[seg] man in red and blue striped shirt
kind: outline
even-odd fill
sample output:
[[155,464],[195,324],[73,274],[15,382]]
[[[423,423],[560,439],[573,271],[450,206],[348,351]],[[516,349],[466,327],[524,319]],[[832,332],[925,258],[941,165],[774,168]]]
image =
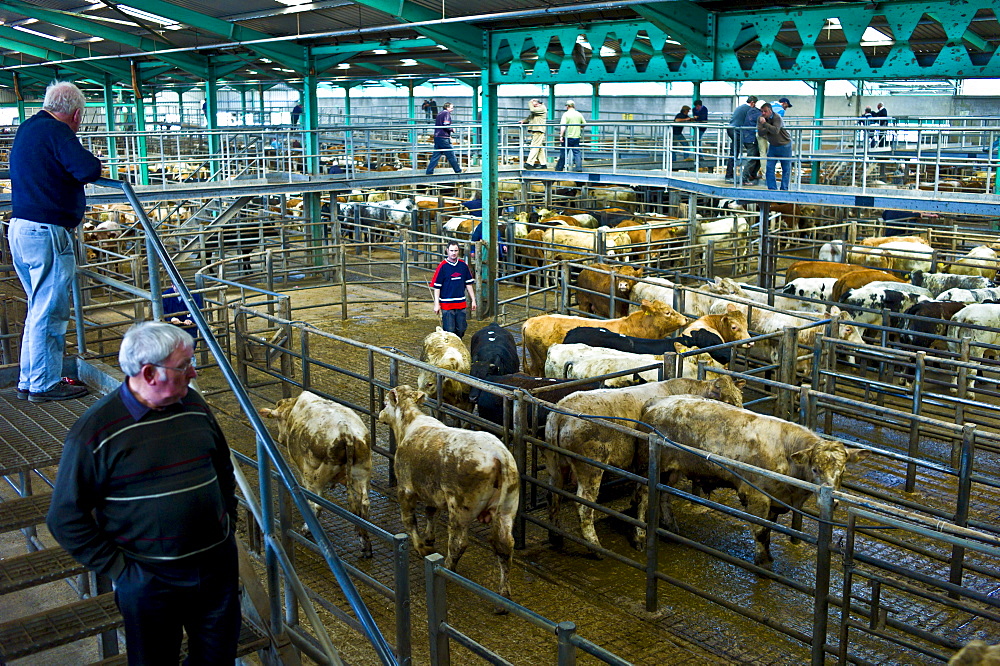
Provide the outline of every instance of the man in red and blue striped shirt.
[[466,293],[472,310],[476,310],[477,306],[473,286],[473,277],[467,264],[459,258],[459,244],[455,241],[449,241],[446,257],[438,266],[433,277],[432,284],[435,314],[441,313],[442,319],[442,328],[457,335],[462,338],[467,328],[466,311]]

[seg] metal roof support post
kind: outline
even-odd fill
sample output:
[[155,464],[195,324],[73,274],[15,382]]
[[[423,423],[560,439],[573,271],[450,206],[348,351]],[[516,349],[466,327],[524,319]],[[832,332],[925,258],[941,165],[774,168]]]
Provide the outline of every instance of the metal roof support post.
[[345,94],[344,103],[344,124],[349,125],[351,124],[351,100],[350,96],[351,86],[344,85],[344,90]]
[[240,100],[241,104],[240,125],[246,125],[247,105],[247,89],[244,87],[240,89]]
[[12,73],[15,86],[15,93],[17,101],[18,116],[19,118],[19,124],[24,123],[26,119],[26,112],[23,95],[21,92],[20,83],[20,75],[16,72]]
[[139,182],[143,185],[149,185],[148,147],[147,142],[144,99],[141,90],[137,90],[134,94],[135,110],[135,127],[137,134],[138,142],[138,154],[140,170],[139,174],[140,178]]
[[319,165],[318,110],[318,96],[317,92],[318,80],[312,57],[310,55],[308,72],[303,78],[303,112],[301,121],[304,132],[302,143],[306,164],[307,173],[314,176],[319,174]]
[[[114,81],[111,74],[105,72],[104,79],[104,92],[105,124],[106,130],[110,133],[115,131],[114,112],[114,96],[113,85]],[[114,180],[118,179],[117,147],[116,138],[110,135],[107,139],[107,162],[109,170],[110,178]]]
[[[482,193],[482,235],[485,245],[484,251],[487,260],[483,262],[484,278],[483,302],[479,304],[479,320],[498,315],[496,306],[498,299],[497,285],[499,248],[498,237],[498,124],[498,86],[491,83],[489,66],[481,70],[481,84],[483,95],[482,122],[482,167],[481,171]],[[485,52],[489,53],[489,36],[486,32],[483,39],[487,42]]]
[[[407,107],[407,123],[413,127],[416,121],[415,117],[416,105],[415,107],[414,88],[414,82],[410,79],[407,83],[408,92]],[[416,145],[417,137],[417,133],[416,129],[411,129],[408,134],[408,139],[409,145],[414,146]]]
[[[825,92],[826,80],[820,80],[815,83],[815,90],[816,98],[814,108],[814,125],[821,126],[825,113]],[[820,172],[820,161],[815,159],[812,163],[810,181],[811,184],[818,184]],[[818,153],[822,147],[822,130],[818,129],[814,129],[813,142],[812,148],[814,153]]]
[[258,95],[258,106],[259,110],[260,118],[259,124],[266,125],[265,117],[266,111],[265,105],[264,96],[265,89],[263,85],[257,85]]
[[[205,95],[206,99],[206,125],[208,132],[208,148],[210,157],[220,154],[220,137],[213,131],[217,129],[218,117],[218,89],[215,63],[212,58],[206,58],[208,76],[205,83],[206,89]],[[209,169],[213,179],[220,166],[216,160],[211,160]]]
[[600,83],[592,83],[591,106],[591,122],[595,123],[591,130],[592,139],[596,144],[600,136],[601,130],[600,126],[596,124],[600,118],[600,98],[599,91]]
[[472,148],[480,143],[482,133],[480,129],[477,125],[481,120],[480,105],[480,87],[478,83],[470,83],[471,93],[471,119],[473,126],[470,131],[468,142],[470,150],[470,166],[474,164],[479,156],[471,152]]
[[547,121],[550,123],[555,120],[555,107],[556,103],[555,96],[555,84],[551,84],[548,86],[547,101]]

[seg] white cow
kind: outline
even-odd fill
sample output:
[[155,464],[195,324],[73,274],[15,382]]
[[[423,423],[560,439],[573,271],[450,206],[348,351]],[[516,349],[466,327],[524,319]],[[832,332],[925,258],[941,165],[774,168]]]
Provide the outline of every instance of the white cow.
[[[649,354],[638,354],[603,348],[592,347],[585,344],[555,344],[548,348],[545,366],[545,374],[546,378],[565,379],[582,379],[662,363],[662,358]],[[608,387],[621,387],[641,383],[634,374],[611,378],[604,383]],[[659,380],[659,373],[656,368],[638,373],[639,378],[647,382],[653,382]]]
[[[469,374],[471,367],[471,354],[457,334],[445,331],[439,326],[424,338],[421,360],[437,367],[457,373]],[[472,407],[468,398],[471,387],[455,379],[444,377],[442,381],[442,401],[467,411],[471,411]],[[437,378],[435,373],[422,369],[418,374],[417,387],[431,398],[437,397]]]

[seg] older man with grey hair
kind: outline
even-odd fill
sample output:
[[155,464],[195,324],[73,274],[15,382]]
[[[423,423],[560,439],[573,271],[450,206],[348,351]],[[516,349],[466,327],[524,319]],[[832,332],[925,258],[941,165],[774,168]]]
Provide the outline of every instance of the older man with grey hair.
[[10,166],[12,189],[12,214],[8,231],[8,238],[15,270],[26,294],[27,310],[22,337],[17,397],[35,402],[77,398],[87,393],[87,387],[67,383],[62,377],[65,336],[69,321],[71,288],[76,266],[73,230],[81,223],[86,205],[84,184],[96,181],[101,175],[101,161],[82,146],[76,135],[82,120],[85,100],[81,91],[70,82],[55,82],[48,87],[42,109],[19,127],[10,152]]
[[93,405],[72,427],[66,439],[47,520],[52,535],[77,561],[114,582],[116,602],[124,619],[129,664],[178,664],[183,629],[188,635],[189,664],[233,664],[241,623],[235,530],[237,514],[234,473],[225,437],[203,398],[187,384],[197,375],[193,363],[193,339],[185,330],[165,322],[145,322],[134,325],[123,337],[118,360],[127,377],[120,386]]

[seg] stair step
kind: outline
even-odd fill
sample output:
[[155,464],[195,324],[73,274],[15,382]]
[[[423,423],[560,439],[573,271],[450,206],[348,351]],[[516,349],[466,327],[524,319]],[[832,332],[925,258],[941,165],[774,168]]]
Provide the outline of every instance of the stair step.
[[0,595],[69,577],[84,572],[86,568],[74,560],[67,551],[61,548],[53,547],[6,559],[0,561]]
[[[242,657],[268,646],[269,642],[268,638],[244,618],[237,650],[237,658]],[[127,653],[122,653],[91,664],[91,666],[124,666],[127,662]],[[187,643],[185,638],[181,650],[181,662],[187,657]]]
[[7,532],[44,523],[51,499],[49,492],[44,494],[32,495],[7,501],[0,502],[0,533]]
[[113,593],[107,593],[54,609],[0,624],[0,663],[26,656],[115,629],[122,625],[123,621],[115,604]]

